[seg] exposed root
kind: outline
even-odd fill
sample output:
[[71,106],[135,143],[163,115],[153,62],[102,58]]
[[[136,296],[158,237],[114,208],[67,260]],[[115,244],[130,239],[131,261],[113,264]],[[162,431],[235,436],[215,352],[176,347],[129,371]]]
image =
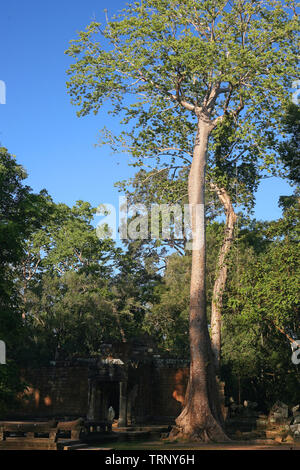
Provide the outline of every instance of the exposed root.
[[185,432],[181,429],[180,429],[175,426],[171,431],[167,439],[172,442],[173,441],[182,441],[195,442],[212,443],[210,442],[219,443],[223,443],[231,441],[225,433],[219,433],[215,434],[206,429],[199,429],[193,432]]
[[184,426],[174,425],[169,434],[168,438],[171,442],[177,440],[182,441],[197,442],[201,442],[206,443],[215,442],[222,443],[231,441],[229,437],[225,433],[221,427],[216,422],[209,426],[203,428],[196,426]]

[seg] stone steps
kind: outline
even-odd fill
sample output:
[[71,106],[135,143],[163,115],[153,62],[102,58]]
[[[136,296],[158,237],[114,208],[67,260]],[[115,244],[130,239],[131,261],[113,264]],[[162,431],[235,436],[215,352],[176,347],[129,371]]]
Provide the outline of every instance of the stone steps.
[[153,426],[135,426],[120,428],[115,428],[113,433],[117,436],[119,440],[135,441],[148,440],[151,438],[159,438],[163,433],[167,433],[169,430],[169,426],[151,425]]

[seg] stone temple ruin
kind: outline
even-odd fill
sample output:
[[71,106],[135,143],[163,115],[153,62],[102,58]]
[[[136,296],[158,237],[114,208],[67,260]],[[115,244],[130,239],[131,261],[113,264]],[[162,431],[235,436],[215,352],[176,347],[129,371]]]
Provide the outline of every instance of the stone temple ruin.
[[72,419],[82,417],[91,421],[108,420],[108,410],[112,406],[115,416],[115,422],[119,428],[129,425],[150,424],[172,424],[181,411],[188,377],[188,361],[163,357],[158,354],[149,346],[122,344],[116,345],[103,345],[100,357],[81,358],[53,362],[47,366],[23,370],[23,377],[28,386],[27,390],[20,398],[20,407],[11,412],[4,419],[49,419],[53,418]]
[[103,442],[104,438],[115,439],[141,439],[167,432],[181,411],[188,379],[189,369],[189,361],[160,356],[151,345],[144,343],[102,344],[102,350],[97,357],[75,358],[68,360],[58,360],[42,367],[31,368],[21,371],[27,388],[19,397],[19,406],[9,411],[0,422],[0,448],[68,449],[94,442]]
[[[19,398],[20,406],[9,412],[0,423],[0,442],[2,432],[2,445],[9,446],[9,440],[19,426],[28,427],[28,437],[19,444],[23,446],[25,441],[29,443],[30,434],[35,434],[34,445],[38,445],[36,433],[37,427],[46,426],[50,435],[55,434],[55,442],[46,445],[56,445],[60,430],[69,430],[71,438],[75,443],[85,427],[89,437],[98,436],[93,432],[104,431],[111,436],[112,426],[117,431],[134,436],[146,429],[168,431],[182,409],[189,373],[189,361],[160,355],[152,344],[139,343],[103,344],[102,350],[97,357],[77,358],[52,362],[46,366],[24,370],[23,377],[28,387]],[[228,435],[235,440],[256,442],[262,444],[295,442],[300,440],[300,410],[298,404],[291,409],[281,402],[275,403],[268,416],[257,411],[257,404],[245,400],[243,404],[236,404],[233,399],[229,399],[228,407],[225,407],[224,383],[219,383],[222,409]],[[51,421],[55,422],[55,429],[49,428]]]

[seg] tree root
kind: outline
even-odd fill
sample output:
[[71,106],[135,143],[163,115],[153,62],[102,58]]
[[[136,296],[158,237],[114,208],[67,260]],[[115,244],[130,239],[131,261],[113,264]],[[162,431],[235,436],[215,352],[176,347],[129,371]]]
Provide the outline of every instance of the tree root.
[[219,425],[216,424],[212,426],[204,428],[196,427],[185,429],[181,426],[175,425],[171,430],[167,439],[172,442],[173,441],[180,441],[199,442],[208,443],[213,442],[218,443],[231,442],[230,438],[228,437]]

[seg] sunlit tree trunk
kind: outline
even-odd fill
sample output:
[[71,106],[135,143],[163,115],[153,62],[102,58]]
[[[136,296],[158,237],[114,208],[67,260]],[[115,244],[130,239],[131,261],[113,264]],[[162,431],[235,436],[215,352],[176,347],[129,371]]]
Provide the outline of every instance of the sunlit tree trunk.
[[222,318],[223,296],[227,279],[228,266],[227,261],[227,257],[231,249],[234,238],[234,231],[237,218],[232,205],[230,196],[224,188],[219,188],[216,184],[211,183],[211,187],[217,194],[221,203],[224,208],[226,216],[225,227],[225,232],[222,245],[219,254],[217,265],[216,276],[213,291],[211,315],[211,340],[215,363],[216,371],[219,371],[221,350],[221,332]]
[[189,202],[193,235],[192,250],[192,263],[190,293],[190,316],[189,323],[190,345],[190,368],[189,383],[187,388],[184,407],[176,422],[176,426],[172,431],[171,436],[185,436],[193,440],[212,441],[223,441],[228,439],[223,430],[223,419],[220,404],[218,386],[216,380],[214,363],[207,323],[205,278],[206,264],[205,221],[205,171],[207,147],[211,127],[209,122],[199,120],[188,184]]

